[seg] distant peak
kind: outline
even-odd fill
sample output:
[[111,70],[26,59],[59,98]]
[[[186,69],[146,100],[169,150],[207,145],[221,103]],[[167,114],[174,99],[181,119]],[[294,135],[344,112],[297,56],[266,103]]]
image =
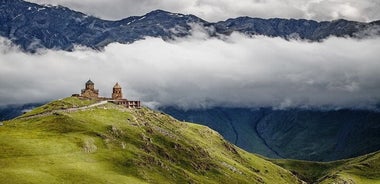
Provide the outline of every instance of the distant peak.
[[175,16],[182,17],[185,15],[178,13],[174,13],[167,11],[158,9],[153,11],[152,11],[146,14],[145,16],[154,16],[159,15],[163,16],[161,15],[168,16]]
[[153,11],[152,11],[147,14],[170,14],[172,13],[164,10],[158,9]]

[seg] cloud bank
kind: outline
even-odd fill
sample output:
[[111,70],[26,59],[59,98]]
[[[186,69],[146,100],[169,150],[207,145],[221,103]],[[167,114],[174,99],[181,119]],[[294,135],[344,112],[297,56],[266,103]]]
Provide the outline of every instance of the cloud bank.
[[235,33],[223,40],[208,37],[200,31],[195,31],[192,36],[167,42],[157,38],[147,38],[128,45],[113,43],[106,47],[104,51],[95,51],[84,48],[78,48],[73,52],[45,50],[38,54],[27,54],[10,45],[9,41],[2,39],[0,43],[0,105],[20,103],[37,102],[61,98],[80,92],[88,78],[94,81],[102,96],[110,96],[113,85],[118,82],[122,85],[125,96],[130,99],[138,99],[151,107],[172,105],[184,108],[200,108],[216,106],[235,107],[258,107],[269,106],[277,108],[296,107],[345,107],[364,108],[373,106],[380,101],[380,38],[358,40],[332,37],[320,43],[295,40],[287,41],[283,39],[259,36],[251,38]]
[[129,16],[142,15],[156,9],[162,9],[174,12],[196,15],[208,21],[219,21],[240,16],[247,16],[263,18],[300,18],[320,20],[344,19],[368,22],[380,19],[380,1],[372,0],[290,0],[283,1],[277,0],[239,0],[238,2],[234,0],[163,0],[159,1],[155,0],[109,0],[107,1],[101,0],[27,0],[31,2],[60,5],[66,6],[76,10],[107,19],[121,19]]

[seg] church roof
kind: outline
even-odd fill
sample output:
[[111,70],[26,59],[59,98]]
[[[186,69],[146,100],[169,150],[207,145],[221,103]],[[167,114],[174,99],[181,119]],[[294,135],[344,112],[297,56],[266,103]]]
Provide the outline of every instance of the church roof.
[[117,83],[116,83],[113,88],[121,88],[121,86]]
[[89,80],[85,83],[88,85],[93,85],[94,83],[90,80]]

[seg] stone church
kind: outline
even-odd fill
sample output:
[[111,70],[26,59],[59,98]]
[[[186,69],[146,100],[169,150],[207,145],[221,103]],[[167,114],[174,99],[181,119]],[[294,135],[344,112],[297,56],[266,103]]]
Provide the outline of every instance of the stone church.
[[95,87],[94,83],[90,80],[88,80],[85,84],[85,89],[81,89],[81,94],[73,94],[72,96],[80,97],[89,99],[93,99],[101,101],[106,101],[114,103],[118,105],[122,105],[128,108],[139,108],[142,106],[141,105],[140,101],[132,101],[125,99],[123,99],[122,87],[117,83],[114,85],[111,98],[104,97],[100,97],[99,94],[99,90],[94,88]]
[[99,95],[99,90],[94,88],[94,83],[90,80],[88,80],[85,84],[85,89],[82,89],[81,92],[81,96],[84,97],[92,99],[98,99]]

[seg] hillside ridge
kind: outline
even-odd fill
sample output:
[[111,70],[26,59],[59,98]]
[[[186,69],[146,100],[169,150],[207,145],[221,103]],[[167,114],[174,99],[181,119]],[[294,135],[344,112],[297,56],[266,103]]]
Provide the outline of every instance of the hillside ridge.
[[5,122],[0,128],[0,180],[9,183],[60,183],[64,182],[107,183],[273,183],[278,181],[282,183],[303,183],[298,178],[288,171],[262,158],[246,152],[226,141],[216,132],[204,126],[190,123],[181,122],[165,114],[145,108],[137,109],[130,109],[110,103],[98,104],[93,101],[72,97],[51,102],[36,108],[18,118]]

